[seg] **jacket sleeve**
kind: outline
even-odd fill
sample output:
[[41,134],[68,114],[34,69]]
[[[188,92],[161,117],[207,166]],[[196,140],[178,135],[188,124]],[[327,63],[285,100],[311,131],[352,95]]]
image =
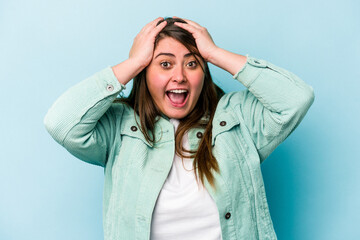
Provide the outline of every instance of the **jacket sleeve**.
[[82,81],[69,89],[56,100],[46,114],[44,119],[44,123],[47,130],[54,139],[56,141],[63,146],[72,154],[78,158],[86,162],[97,165],[104,166],[115,136],[118,120],[122,105],[115,108],[112,104],[117,95],[126,87],[119,83],[112,71],[111,66],[105,69]]
[[237,73],[233,77],[242,83],[247,89],[236,101],[235,111],[240,114],[244,121],[252,139],[258,151],[261,162],[267,158],[270,154],[299,124],[314,101],[314,93],[312,87],[308,85],[298,77],[292,73],[263,60],[253,58],[248,56],[247,62],[243,68]]

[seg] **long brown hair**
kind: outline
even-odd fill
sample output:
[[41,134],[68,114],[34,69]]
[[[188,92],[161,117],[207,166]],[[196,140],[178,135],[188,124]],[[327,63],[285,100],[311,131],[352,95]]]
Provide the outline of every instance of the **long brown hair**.
[[[215,187],[213,171],[220,172],[216,158],[212,155],[212,122],[218,101],[224,93],[218,86],[213,83],[210,73],[208,65],[201,56],[197,48],[195,40],[191,33],[175,25],[174,22],[179,22],[186,23],[184,20],[176,18],[167,18],[156,23],[159,24],[163,21],[167,21],[167,25],[163,29],[157,36],[155,40],[155,48],[162,38],[170,37],[178,41],[182,44],[192,53],[199,63],[203,70],[204,74],[204,81],[203,88],[195,107],[185,118],[180,119],[180,123],[175,134],[175,148],[178,155],[184,158],[194,158],[193,164],[195,176],[199,178],[203,185],[205,176],[211,186]],[[116,100],[125,103],[134,109],[140,120],[140,128],[146,140],[153,145],[156,141],[154,131],[157,118],[161,114],[154,103],[147,86],[146,79],[146,68],[134,78],[133,87],[128,97],[121,98]],[[183,148],[182,140],[185,133],[191,128],[204,128],[204,132],[203,136],[200,140],[198,148],[195,152]],[[204,64],[200,64],[200,58]]]

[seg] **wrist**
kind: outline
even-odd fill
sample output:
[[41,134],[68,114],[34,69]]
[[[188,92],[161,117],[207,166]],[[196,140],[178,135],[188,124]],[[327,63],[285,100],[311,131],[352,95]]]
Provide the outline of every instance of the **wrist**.
[[144,61],[144,59],[139,58],[129,57],[126,61],[136,69],[139,74],[143,69],[147,67],[148,63],[148,61]]
[[221,48],[217,48],[217,49],[212,56],[211,60],[210,62],[216,66],[221,68],[233,75],[238,71],[245,65],[247,61],[247,57],[242,55],[233,53]]
[[112,66],[112,71],[113,69],[114,74],[118,80],[121,84],[125,85],[138,74],[144,69],[143,65],[141,65],[138,61],[129,58],[129,59],[126,60],[114,66]]
[[215,46],[210,52],[207,59],[205,60],[215,65],[217,65],[218,60],[217,60],[223,49],[222,49],[219,47]]

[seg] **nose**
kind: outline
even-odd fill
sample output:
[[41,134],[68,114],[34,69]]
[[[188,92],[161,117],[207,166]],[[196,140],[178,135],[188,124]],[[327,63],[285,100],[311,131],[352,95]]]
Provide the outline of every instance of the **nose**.
[[174,67],[173,73],[172,80],[178,82],[178,83],[182,83],[186,81],[186,78],[183,66],[176,66],[178,67]]

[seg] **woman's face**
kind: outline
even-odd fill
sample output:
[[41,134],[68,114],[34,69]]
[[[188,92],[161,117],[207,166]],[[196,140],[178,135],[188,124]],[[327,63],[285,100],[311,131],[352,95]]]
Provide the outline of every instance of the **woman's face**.
[[202,69],[196,59],[184,45],[172,38],[167,37],[160,40],[154,51],[153,58],[146,70],[146,80],[149,91],[158,109],[164,114],[170,118],[180,119],[186,117],[194,108],[198,100],[203,87],[204,79],[204,74]]

